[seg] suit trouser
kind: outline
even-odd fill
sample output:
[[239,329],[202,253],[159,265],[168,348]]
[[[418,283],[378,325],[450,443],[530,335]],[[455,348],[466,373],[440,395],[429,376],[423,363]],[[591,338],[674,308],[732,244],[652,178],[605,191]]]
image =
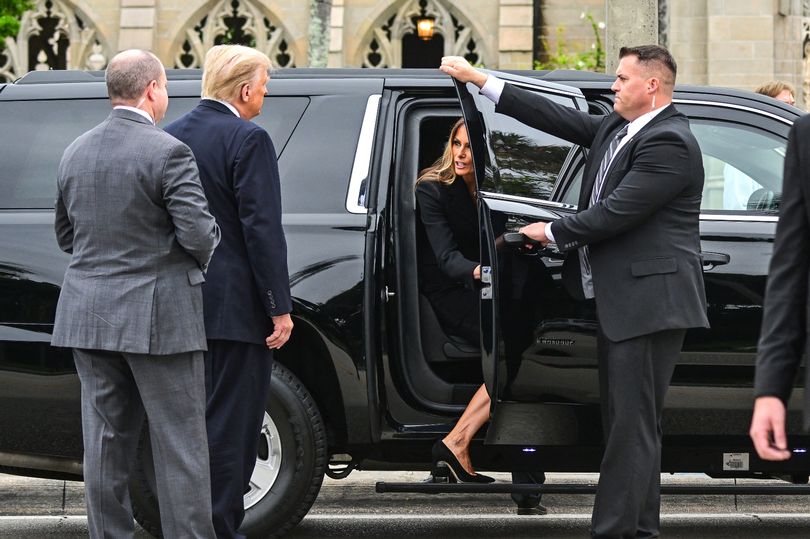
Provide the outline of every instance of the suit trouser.
[[269,387],[272,368],[272,352],[263,345],[241,342],[210,339],[205,357],[205,379],[207,399],[207,410],[206,414],[211,472],[213,520],[217,538],[244,538],[238,531],[244,517],[244,494],[249,488],[249,482],[256,463],[260,431],[269,394]]
[[600,476],[592,518],[591,533],[594,538],[606,539],[658,537],[660,525],[660,462],[662,431],[661,420],[665,396],[683,343],[686,330],[668,330],[618,342],[609,340],[600,330],[598,336],[598,348],[601,404],[606,447],[600,468]]
[[208,456],[206,445],[204,376],[202,351],[158,356],[92,350],[74,349],[73,354],[81,385],[81,400],[84,452],[84,478],[90,537],[119,539],[134,536],[134,525],[128,484],[145,415],[148,421],[160,508],[162,533],[166,538],[214,538],[211,520]]

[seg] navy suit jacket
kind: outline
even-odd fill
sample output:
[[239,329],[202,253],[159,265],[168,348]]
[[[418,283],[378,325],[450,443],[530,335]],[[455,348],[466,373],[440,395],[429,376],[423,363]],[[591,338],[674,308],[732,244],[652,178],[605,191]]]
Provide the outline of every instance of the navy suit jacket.
[[210,210],[220,227],[222,238],[209,265],[203,289],[204,317],[207,338],[262,344],[272,331],[271,317],[291,312],[286,242],[282,228],[280,184],[275,149],[267,132],[256,124],[237,117],[224,105],[216,101],[204,99],[191,111],[166,127],[166,131],[189,146],[194,154]]

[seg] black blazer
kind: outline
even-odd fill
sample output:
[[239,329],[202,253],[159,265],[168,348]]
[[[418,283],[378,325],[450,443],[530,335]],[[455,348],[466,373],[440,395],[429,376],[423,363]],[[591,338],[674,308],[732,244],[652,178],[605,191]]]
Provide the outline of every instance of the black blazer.
[[475,204],[471,199],[463,179],[458,176],[452,184],[446,185],[433,181],[421,181],[416,188],[417,210],[417,248],[420,291],[429,297],[436,293],[452,288],[463,286],[473,289],[473,272],[480,258],[478,220]]
[[[777,396],[787,404],[795,377],[803,356],[808,353],[808,283],[810,279],[810,144],[810,116],[805,116],[796,121],[790,132],[785,160],[782,200],[767,284],[761,333],[758,348],[754,390],[755,396]],[[810,428],[810,392],[804,391],[804,429]],[[805,388],[810,388],[810,368],[805,368]]]
[[559,219],[551,228],[559,250],[569,252],[564,269],[564,278],[570,290],[577,290],[582,295],[577,249],[588,244],[599,325],[610,340],[618,341],[664,330],[708,326],[700,249],[699,216],[704,177],[700,148],[690,130],[687,118],[670,105],[661,112],[623,147],[615,157],[597,205],[587,207],[600,162],[612,138],[627,122],[615,112],[605,116],[594,116],[559,105],[538,94],[507,84],[496,109],[524,123],[579,145],[591,148],[585,167],[578,214]]
[[237,117],[223,104],[210,100],[202,100],[195,109],[166,127],[166,131],[188,145],[194,154],[210,210],[222,230],[222,239],[211,260],[203,288],[205,324],[207,338],[262,344],[272,331],[271,317],[291,312],[286,243],[281,223],[281,204],[280,185],[275,150],[268,133],[256,124]]

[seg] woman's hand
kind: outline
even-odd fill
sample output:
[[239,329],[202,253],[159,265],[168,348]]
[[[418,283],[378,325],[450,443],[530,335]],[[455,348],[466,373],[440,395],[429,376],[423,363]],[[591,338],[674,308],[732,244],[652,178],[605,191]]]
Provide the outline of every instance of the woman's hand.
[[480,280],[481,278],[481,268],[480,264],[474,268],[473,272],[473,276],[475,280]]

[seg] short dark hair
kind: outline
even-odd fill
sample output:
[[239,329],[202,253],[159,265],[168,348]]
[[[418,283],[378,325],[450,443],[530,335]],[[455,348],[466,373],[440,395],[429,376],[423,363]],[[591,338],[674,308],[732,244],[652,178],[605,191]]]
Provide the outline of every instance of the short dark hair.
[[110,61],[105,74],[105,78],[109,97],[111,101],[133,101],[142,95],[146,88],[152,80],[160,81],[164,71],[162,64],[156,56],[150,52],[142,50],[127,50],[118,54]]
[[633,47],[622,47],[619,52],[619,59],[632,55],[637,57],[638,61],[646,67],[650,67],[651,63],[663,68],[671,74],[671,80],[662,81],[673,86],[677,75],[677,65],[674,58],[666,48],[658,45],[642,45]]

